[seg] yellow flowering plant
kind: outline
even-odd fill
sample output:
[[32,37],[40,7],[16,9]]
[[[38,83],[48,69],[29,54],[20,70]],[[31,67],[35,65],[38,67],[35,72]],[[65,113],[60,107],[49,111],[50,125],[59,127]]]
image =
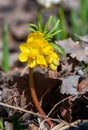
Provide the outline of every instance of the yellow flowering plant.
[[[44,27],[43,29],[41,25],[39,21],[38,24],[38,25],[33,24],[29,24],[30,27],[28,29],[32,31],[29,35],[28,34],[27,40],[26,42],[20,45],[20,48],[21,52],[18,57],[21,62],[27,62],[29,67],[29,84],[32,98],[35,105],[40,114],[44,115],[42,116],[46,116],[46,115],[42,109],[38,100],[35,89],[33,79],[33,68],[38,66],[42,68],[49,68],[53,70],[57,70],[58,65],[60,64],[59,61],[60,63],[60,58],[58,54],[53,50],[57,49],[61,55],[62,53],[63,55],[63,50],[52,42],[53,41],[53,37],[62,30],[55,31],[57,27],[59,24],[59,19],[56,23],[55,26],[48,31],[48,26],[49,26],[52,19],[52,17],[51,15],[48,21]],[[48,120],[47,122],[50,126],[54,126],[53,125],[52,121]]]
[[53,28],[49,31],[48,32],[48,27],[52,19],[52,16],[51,16],[48,21],[43,30],[42,26],[38,21],[38,26],[34,24],[30,24],[31,27],[27,29],[29,29],[34,33],[29,34],[27,39],[26,43],[21,44],[20,46],[21,54],[19,56],[19,60],[22,62],[28,62],[28,66],[31,68],[33,68],[37,66],[40,66],[42,68],[49,68],[53,70],[56,70],[58,65],[59,65],[59,56],[54,52],[54,48],[58,50],[60,54],[63,54],[63,50],[57,46],[52,42],[52,40],[54,36],[55,35],[62,30],[55,31],[55,30],[57,27],[59,23],[59,20],[58,20]]

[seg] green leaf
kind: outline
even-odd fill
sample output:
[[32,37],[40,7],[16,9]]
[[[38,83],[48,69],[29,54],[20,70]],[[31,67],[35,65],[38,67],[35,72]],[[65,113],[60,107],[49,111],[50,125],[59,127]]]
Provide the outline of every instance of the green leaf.
[[59,30],[51,34],[52,37],[56,35],[57,34],[63,30]]
[[50,43],[51,46],[59,52],[59,54],[64,55],[65,54],[64,49],[60,47],[61,46],[54,44],[56,43]]
[[38,26],[34,24],[30,23],[29,26],[30,27],[31,27],[37,30],[38,28]]
[[42,32],[42,26],[40,22],[38,22],[38,31]]
[[30,28],[25,29],[31,31],[33,32],[36,32],[36,30],[30,27]]
[[48,32],[48,28],[52,20],[52,16],[50,16],[47,23],[46,24],[44,28],[43,34],[44,32],[44,34]]
[[55,25],[49,32],[49,34],[53,33],[55,31],[59,24],[60,20],[57,20],[56,24]]

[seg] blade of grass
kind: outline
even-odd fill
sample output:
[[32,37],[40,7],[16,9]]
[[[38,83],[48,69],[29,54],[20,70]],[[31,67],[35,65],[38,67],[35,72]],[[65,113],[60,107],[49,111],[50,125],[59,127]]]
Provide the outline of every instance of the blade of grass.
[[77,24],[78,19],[77,14],[74,10],[71,10],[71,23],[73,32],[79,34],[79,32]]
[[0,129],[3,130],[4,130],[3,120],[1,118],[0,120]]
[[87,26],[88,20],[88,0],[83,1],[85,0],[81,0],[80,3],[80,16],[81,22],[82,26],[81,24],[82,27],[81,28],[82,34],[80,35],[86,35],[87,34],[88,24]]
[[9,71],[9,55],[8,42],[8,26],[5,22],[3,30],[3,57],[2,66],[4,71],[7,72]]
[[66,20],[64,12],[64,10],[61,6],[59,9],[59,15],[61,22],[61,27],[63,31],[62,32],[62,39],[66,39],[67,37],[67,31],[66,24]]

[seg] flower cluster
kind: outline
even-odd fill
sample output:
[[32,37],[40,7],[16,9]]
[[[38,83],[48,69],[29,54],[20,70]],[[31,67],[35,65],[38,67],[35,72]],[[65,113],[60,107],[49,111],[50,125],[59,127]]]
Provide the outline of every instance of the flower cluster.
[[29,67],[32,68],[37,67],[35,66],[40,66],[42,68],[49,68],[53,70],[56,70],[58,65],[59,65],[59,56],[54,52],[54,48],[51,46],[50,45],[48,41],[44,38],[43,33],[39,32],[33,32],[35,33],[31,33],[28,35],[27,42],[20,45],[21,54],[20,52],[19,56],[19,60],[22,62],[27,62]]

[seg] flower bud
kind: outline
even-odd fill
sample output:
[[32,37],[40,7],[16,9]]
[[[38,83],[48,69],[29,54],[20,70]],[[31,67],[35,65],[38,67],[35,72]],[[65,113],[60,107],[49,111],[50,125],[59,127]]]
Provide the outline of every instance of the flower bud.
[[53,64],[50,64],[50,69],[55,70],[57,70],[57,66]]

